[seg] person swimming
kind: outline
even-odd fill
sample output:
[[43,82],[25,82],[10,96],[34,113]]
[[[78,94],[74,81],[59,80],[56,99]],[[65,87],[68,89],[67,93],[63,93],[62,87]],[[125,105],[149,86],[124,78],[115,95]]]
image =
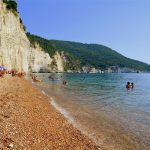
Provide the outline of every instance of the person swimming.
[[33,75],[32,78],[33,82],[41,82],[41,80],[38,80],[36,75]]
[[132,82],[133,83],[127,82],[126,87],[128,89],[133,89],[134,87],[134,83]]
[[126,87],[128,89],[132,88],[131,87],[131,83],[129,82],[127,82]]
[[131,86],[132,90],[134,87],[134,83],[132,81]]

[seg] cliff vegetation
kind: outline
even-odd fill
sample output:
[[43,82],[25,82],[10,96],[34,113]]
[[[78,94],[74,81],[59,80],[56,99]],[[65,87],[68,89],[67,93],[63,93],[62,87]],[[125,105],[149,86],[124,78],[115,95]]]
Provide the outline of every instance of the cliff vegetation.
[[[14,0],[3,0],[3,3],[7,4],[6,5],[7,10],[12,11],[15,16],[18,16],[17,6],[17,2]],[[24,24],[23,23],[22,19],[20,17],[20,22],[22,25],[25,32],[26,30],[26,28]]]
[[14,14],[15,13],[17,16],[17,5],[16,1],[12,0],[3,0],[3,4],[4,2],[6,4],[6,8],[9,10],[12,10]]
[[31,47],[36,47],[36,43],[39,43],[40,46],[43,50],[44,51],[50,55],[50,56],[54,56],[57,50],[58,51],[61,53],[63,50],[65,55],[66,60],[67,60],[64,65],[64,67],[65,71],[70,70],[80,70],[81,68],[81,62],[76,55],[72,54],[67,51],[64,51],[65,50],[60,47],[60,49],[54,42],[40,37],[29,33],[27,33],[27,36],[30,41]]
[[50,54],[52,56],[55,52],[56,50],[60,51],[64,51],[65,54],[67,58],[68,62],[66,65],[66,69],[76,70],[83,67],[84,66],[91,66],[96,68],[105,69],[111,66],[116,66],[122,68],[126,68],[124,67],[131,68],[136,70],[145,71],[149,71],[150,69],[150,65],[147,64],[139,61],[128,58],[109,48],[105,46],[96,44],[86,44],[75,42],[66,41],[52,40],[48,40],[35,35],[33,35],[29,33],[27,33],[27,35],[32,45],[33,43],[33,46],[35,42],[39,43],[43,50]]

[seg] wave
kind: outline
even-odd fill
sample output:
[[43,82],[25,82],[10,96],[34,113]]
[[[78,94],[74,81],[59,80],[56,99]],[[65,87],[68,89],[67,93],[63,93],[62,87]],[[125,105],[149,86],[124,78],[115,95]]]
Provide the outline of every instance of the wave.
[[82,127],[82,125],[76,121],[72,115],[66,110],[59,105],[56,101],[54,97],[49,96],[44,90],[41,90],[42,94],[44,94],[46,96],[50,98],[50,103],[58,112],[62,114],[73,127],[80,131],[80,132],[88,137],[98,145],[101,145],[103,143],[100,139],[100,141],[96,138],[95,134],[84,129],[84,127]]
[[77,121],[72,117],[70,113],[63,108],[57,103],[53,97],[49,98],[51,99],[50,104],[64,116],[71,125],[72,123],[73,127],[74,127],[80,131],[81,131],[81,133],[85,135],[91,139],[92,140],[98,145],[101,143],[103,142],[101,142],[96,138],[94,133],[90,133],[84,130],[78,122],[77,124]]
[[71,123],[74,127],[79,128],[79,126],[74,119],[70,114],[69,112],[64,109],[55,101],[53,97],[51,97],[51,101],[50,102],[53,107],[57,110],[67,119],[69,123]]

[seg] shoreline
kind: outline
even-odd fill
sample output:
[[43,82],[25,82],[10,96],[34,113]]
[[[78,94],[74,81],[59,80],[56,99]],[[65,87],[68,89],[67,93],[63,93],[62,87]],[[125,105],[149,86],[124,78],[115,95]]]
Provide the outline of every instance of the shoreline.
[[[76,128],[82,132],[80,133],[82,133],[94,141],[99,145],[100,145],[101,149],[114,150],[112,149],[119,150],[145,150],[149,150],[145,147],[148,147],[146,143],[143,139],[132,132],[129,128],[125,128],[129,126],[124,124],[126,122],[121,122],[120,118],[114,120],[113,117],[110,116],[101,111],[98,115],[97,112],[90,111],[90,107],[78,107],[78,104],[77,104],[70,99],[74,98],[76,101],[75,97],[71,97],[74,95],[70,95],[63,90],[63,88],[55,86],[51,86],[47,80],[46,79],[43,83],[33,84],[36,87],[45,93],[49,98],[50,100],[52,97],[54,107]],[[43,79],[43,76],[39,76],[38,75],[39,79]],[[44,78],[46,77],[45,75]],[[92,117],[94,116],[95,118]]]
[[81,149],[92,150],[102,149],[98,146],[86,136],[82,134],[79,130],[73,127],[62,114],[55,109],[50,103],[50,99],[39,90],[36,87],[32,86],[31,82],[25,79],[20,78],[16,77],[12,77],[8,75],[4,76],[6,77],[0,79],[0,85],[1,83],[0,90],[0,149],[14,149],[18,150],[25,149],[29,149],[36,150],[40,149],[55,150],[53,149],[62,150],[70,150],[72,149],[79,150]]

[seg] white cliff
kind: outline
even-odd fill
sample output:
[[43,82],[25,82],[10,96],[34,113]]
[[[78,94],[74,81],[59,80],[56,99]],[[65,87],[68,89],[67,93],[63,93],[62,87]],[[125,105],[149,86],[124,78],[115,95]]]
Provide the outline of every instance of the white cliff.
[[64,72],[64,69],[65,57],[63,52],[59,53],[58,50],[53,57],[52,65],[50,66],[52,66],[52,70],[56,72]]
[[22,71],[28,72],[28,57],[30,45],[30,43],[25,34],[22,24],[20,24],[20,21],[18,16],[14,16],[16,15],[10,11],[9,12],[6,8],[6,6],[1,0],[0,2],[0,65],[2,65],[6,67],[8,69],[16,68],[17,70]]
[[32,48],[31,46],[30,50],[30,54],[29,58],[30,56],[29,67],[29,71],[34,72],[50,72],[51,70],[51,64],[52,60],[49,55],[50,54],[46,53],[43,51],[42,50],[38,44],[37,43],[35,48]]
[[19,14],[13,12],[9,10],[7,10],[6,5],[0,0],[0,65],[4,66],[5,68],[9,70],[14,68],[20,71],[29,72],[29,71],[36,72],[48,72],[52,71],[59,72],[64,72],[64,55],[65,54],[56,52],[57,53],[53,56],[53,60],[49,55],[49,54],[44,52],[37,43],[36,45],[35,43],[35,47],[30,47],[30,42],[27,37],[23,28],[23,26],[20,22],[20,19]]

